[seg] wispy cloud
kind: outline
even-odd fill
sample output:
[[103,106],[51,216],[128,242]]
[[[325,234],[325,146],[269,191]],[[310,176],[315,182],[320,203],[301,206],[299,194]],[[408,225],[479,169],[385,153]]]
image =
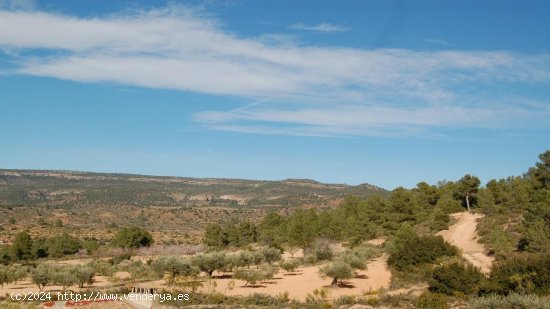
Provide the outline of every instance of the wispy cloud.
[[[548,87],[550,83],[550,54],[521,54],[502,51],[416,51],[401,49],[379,49],[371,50],[297,45],[281,37],[243,38],[222,28],[219,22],[185,7],[174,6],[149,11],[128,12],[93,18],[85,18],[42,12],[0,11],[0,48],[10,52],[4,54],[14,64],[16,74],[36,75],[85,82],[105,82],[197,92],[214,95],[232,95],[263,103],[236,110],[219,111],[204,111],[195,115],[195,120],[211,129],[256,133],[330,136],[337,135],[387,135],[428,133],[436,128],[494,127],[549,124],[548,102],[526,92],[513,92],[516,84]],[[508,85],[506,92],[486,91],[500,84]],[[517,102],[538,102],[529,106]]]
[[290,26],[291,29],[309,31],[321,32],[325,33],[338,32],[344,32],[350,30],[348,29],[350,28],[341,26],[328,23],[322,23],[315,25],[309,25],[298,23],[300,24],[294,24]]

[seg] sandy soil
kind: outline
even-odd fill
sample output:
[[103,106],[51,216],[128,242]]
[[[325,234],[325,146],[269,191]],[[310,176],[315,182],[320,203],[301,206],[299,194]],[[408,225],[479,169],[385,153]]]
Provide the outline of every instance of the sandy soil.
[[[387,268],[387,256],[381,256],[381,257],[371,260],[366,271],[357,271],[355,278],[346,281],[347,287],[334,288],[330,288],[331,278],[322,279],[319,274],[319,266],[310,266],[300,268],[296,273],[288,274],[283,270],[278,273],[273,280],[259,284],[255,287],[244,287],[245,282],[228,278],[229,279],[216,279],[217,291],[230,295],[248,295],[254,293],[263,293],[271,295],[276,295],[281,293],[288,292],[290,298],[304,301],[308,293],[313,293],[314,289],[329,288],[331,298],[336,298],[343,295],[360,295],[366,292],[379,290],[383,288],[388,288],[391,280],[391,274]],[[228,285],[231,281],[235,282],[233,290],[228,289]]]
[[477,220],[484,217],[480,214],[474,214],[466,212],[458,213],[453,214],[450,216],[458,221],[449,228],[449,229],[438,232],[437,235],[441,235],[447,241],[460,249],[464,258],[481,270],[484,274],[489,274],[494,258],[490,257],[485,254],[486,251],[482,244],[479,244],[477,232]]

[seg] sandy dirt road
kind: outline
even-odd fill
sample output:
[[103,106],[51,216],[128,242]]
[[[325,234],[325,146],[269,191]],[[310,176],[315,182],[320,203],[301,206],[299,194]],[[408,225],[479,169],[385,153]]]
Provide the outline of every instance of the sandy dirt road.
[[494,258],[485,254],[486,250],[480,242],[477,233],[477,221],[484,216],[480,214],[474,214],[466,212],[462,212],[460,213],[451,214],[451,217],[458,221],[449,228],[449,229],[438,232],[437,235],[441,235],[444,239],[461,250],[463,257],[476,267],[479,268],[482,273],[489,274]]

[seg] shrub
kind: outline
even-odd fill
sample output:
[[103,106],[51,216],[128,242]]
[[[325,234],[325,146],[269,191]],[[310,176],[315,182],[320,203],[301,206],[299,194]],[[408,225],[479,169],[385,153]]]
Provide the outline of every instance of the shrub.
[[294,272],[300,265],[300,261],[297,259],[287,259],[280,262],[279,261],[279,266],[286,271],[288,272],[286,273]]
[[469,304],[469,308],[478,309],[550,309],[550,296],[538,296],[533,294],[525,295],[513,293],[507,296],[497,295],[493,294],[485,297],[476,298],[472,299]]
[[307,253],[313,257],[315,261],[329,261],[333,259],[334,255],[334,254],[329,242],[325,240],[316,240],[312,247],[308,248]]
[[449,244],[440,236],[419,236],[414,232],[410,226],[404,225],[397,233],[393,242],[390,248],[390,256],[388,260],[388,264],[396,267],[397,269],[402,270],[410,266],[414,266],[426,263],[432,263],[442,256],[453,256],[458,254],[458,249]]
[[262,281],[263,280],[267,280],[271,279],[277,274],[278,270],[279,270],[277,266],[271,265],[266,263],[266,264],[261,265],[259,268],[263,275]]
[[125,227],[117,231],[110,244],[116,247],[129,248],[147,247],[154,243],[153,238],[149,232],[141,228],[134,226],[129,227]]
[[363,270],[367,268],[366,261],[365,257],[360,252],[353,250],[345,250],[336,260],[341,261],[349,265],[354,269],[359,269]]
[[349,295],[344,295],[342,296],[341,296],[335,300],[334,299],[334,304],[337,308],[342,306],[345,305],[353,305],[356,303],[356,299],[355,296]]
[[473,294],[478,292],[481,283],[484,277],[479,271],[479,270],[470,264],[463,264],[456,262],[447,265],[436,267],[433,272],[433,276],[430,282],[429,290],[433,292],[441,293],[449,295],[464,294]]
[[108,277],[113,275],[114,274],[116,270],[111,263],[100,260],[94,260],[86,264],[89,266],[94,270],[94,272],[100,275]]
[[121,263],[122,261],[126,260],[130,260],[132,256],[130,252],[123,252],[125,253],[120,253],[115,255],[115,256],[108,260],[111,265],[117,265]]
[[499,263],[494,266],[490,278],[490,283],[489,288],[484,289],[483,293],[486,294],[492,293],[507,294],[514,292],[519,293],[534,293],[545,294],[550,293],[550,255],[545,255],[529,254],[512,258]]
[[243,298],[240,303],[244,305],[248,305],[274,308],[283,307],[287,305],[289,301],[288,294],[283,294],[275,296],[265,294],[255,293],[250,295]]
[[443,294],[436,293],[424,292],[419,297],[416,303],[416,308],[419,309],[444,309],[448,308],[447,303],[447,296]]
[[268,263],[271,264],[280,260],[281,258],[281,252],[279,249],[271,247],[266,247],[268,248],[265,248],[260,251],[263,256],[263,260]]

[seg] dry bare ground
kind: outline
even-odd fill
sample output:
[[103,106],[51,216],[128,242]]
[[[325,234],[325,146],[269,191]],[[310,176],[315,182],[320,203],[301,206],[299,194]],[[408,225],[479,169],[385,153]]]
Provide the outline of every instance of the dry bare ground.
[[441,235],[446,241],[459,248],[462,252],[462,256],[472,264],[478,268],[479,268],[482,273],[487,274],[490,272],[494,258],[486,255],[486,251],[482,244],[479,243],[479,238],[477,234],[477,221],[484,216],[480,214],[474,214],[466,212],[463,212],[450,215],[458,222],[449,227],[449,229],[438,232],[437,235]]
[[360,295],[365,292],[374,291],[384,288],[388,288],[391,280],[391,274],[387,268],[386,260],[387,256],[382,256],[372,260],[368,264],[367,271],[357,271],[355,278],[346,281],[346,287],[334,288],[330,288],[331,278],[322,279],[319,274],[319,266],[309,266],[300,268],[298,272],[294,274],[287,274],[283,271],[278,272],[274,279],[264,283],[260,283],[257,287],[244,287],[244,281],[235,280],[235,289],[229,290],[227,288],[232,279],[216,279],[217,286],[216,290],[231,295],[248,295],[257,292],[272,295],[288,292],[290,298],[304,301],[308,293],[313,293],[314,289],[329,288],[331,298],[336,298],[343,295]]

